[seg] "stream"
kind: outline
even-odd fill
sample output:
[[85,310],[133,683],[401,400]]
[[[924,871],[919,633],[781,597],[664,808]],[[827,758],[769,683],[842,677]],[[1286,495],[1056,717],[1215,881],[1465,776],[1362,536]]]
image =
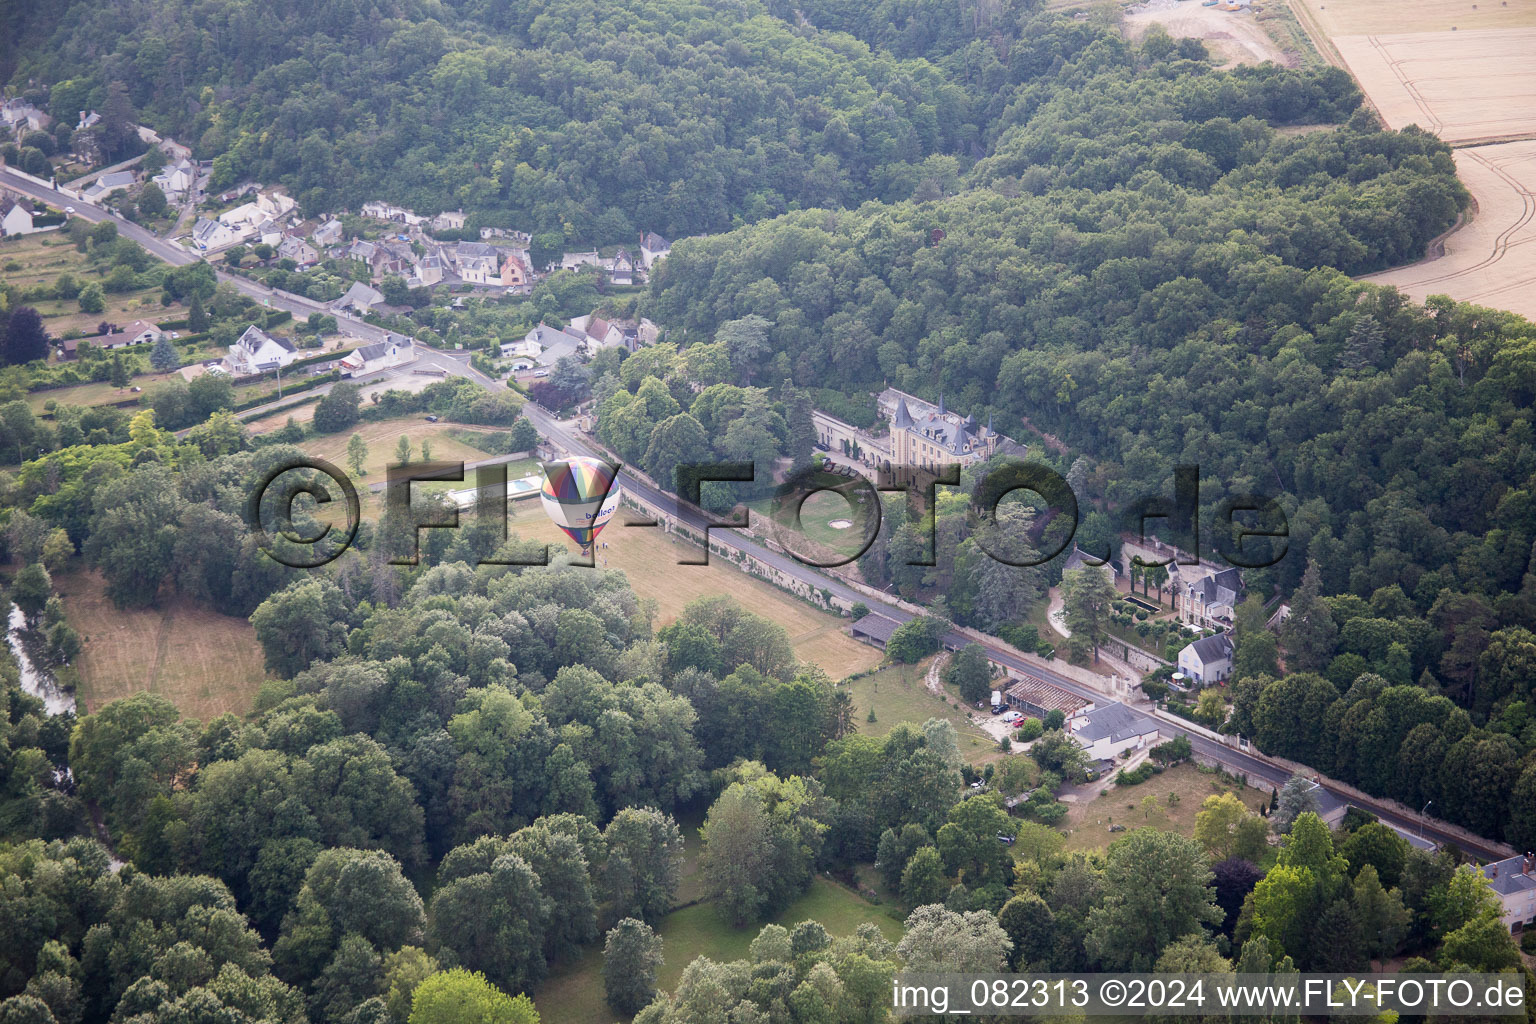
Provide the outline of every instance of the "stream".
[[46,713],[53,716],[76,709],[76,702],[73,694],[61,687],[50,673],[35,666],[28,653],[25,641],[26,621],[23,612],[14,604],[9,605],[7,640],[19,665],[21,686],[23,691],[44,701]]

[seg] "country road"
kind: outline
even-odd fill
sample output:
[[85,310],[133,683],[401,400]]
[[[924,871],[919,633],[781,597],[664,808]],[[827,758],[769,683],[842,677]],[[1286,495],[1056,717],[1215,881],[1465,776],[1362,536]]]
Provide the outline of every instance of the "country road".
[[[874,611],[904,623],[914,616],[910,612],[853,589],[807,565],[725,528],[711,531],[711,541],[750,555],[791,577],[827,591],[849,603],[861,602]],[[73,207],[75,214],[93,222],[112,220],[121,232],[164,261],[180,267],[200,258],[105,210],[81,202],[13,174],[8,167],[0,166],[0,184],[59,207]],[[1280,787],[1290,775],[1284,769],[1159,717],[1157,726],[1164,735],[1186,735],[1196,753],[1222,763],[1228,771]],[[709,520],[704,512],[621,470],[619,483],[627,492],[664,511],[702,535]],[[531,401],[524,404],[524,413],[542,435],[569,454],[606,457],[583,439],[570,423],[559,421]],[[1369,810],[1404,833],[1415,834],[1483,856],[1499,852],[1492,843],[1478,847],[1443,829],[1433,820]],[[1106,695],[1025,660],[998,645],[984,643],[989,658],[997,663],[1040,678],[1091,701],[1104,702]],[[217,271],[218,279],[271,306],[305,316],[314,311],[329,312],[323,304],[261,285],[243,278]],[[458,355],[419,346],[417,362],[382,373],[387,375],[423,363],[472,380],[487,390],[506,386],[469,365],[469,353]],[[387,330],[358,320],[346,320],[347,329],[367,341],[383,340]],[[959,648],[972,638],[953,631],[944,637],[945,646]],[[1347,804],[1352,802],[1325,779],[1321,783]],[[323,394],[332,384],[308,393]]]

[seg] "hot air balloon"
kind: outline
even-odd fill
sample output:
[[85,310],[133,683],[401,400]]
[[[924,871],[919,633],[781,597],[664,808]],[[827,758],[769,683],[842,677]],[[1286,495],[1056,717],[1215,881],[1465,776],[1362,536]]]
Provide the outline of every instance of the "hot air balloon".
[[540,499],[545,513],[569,536],[580,545],[583,557],[591,556],[594,540],[617,510],[621,492],[616,480],[618,467],[594,458],[576,457],[571,459],[541,463],[545,478]]

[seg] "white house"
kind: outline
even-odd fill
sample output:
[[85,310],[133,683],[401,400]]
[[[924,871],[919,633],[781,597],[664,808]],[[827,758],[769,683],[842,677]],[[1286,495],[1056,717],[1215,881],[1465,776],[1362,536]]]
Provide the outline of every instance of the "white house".
[[1519,932],[1536,923],[1536,853],[1528,852],[1480,866],[1466,868],[1482,875],[1500,899],[1503,923],[1513,932]]
[[7,196],[0,196],[0,236],[9,236],[29,234],[35,231],[32,212],[28,207]]
[[354,376],[373,372],[408,362],[414,358],[413,341],[408,337],[390,332],[384,341],[358,348],[341,359],[340,365],[346,374]]
[[1117,702],[1096,708],[1067,722],[1067,731],[1084,749],[1090,758],[1104,760],[1114,757],[1128,750],[1138,750],[1158,743],[1159,727],[1154,719]]
[[219,221],[201,217],[194,226],[192,233],[192,239],[197,248],[205,250],[214,250],[232,245],[240,240],[240,235],[229,227]]
[[287,340],[270,336],[252,324],[245,331],[230,348],[224,363],[231,373],[237,376],[252,375],[290,365],[297,357],[296,349]]
[[168,198],[180,198],[192,188],[196,179],[196,170],[188,160],[183,159],[175,165],[166,167],[151,179]]
[[532,361],[536,361],[543,351],[542,345],[536,341],[526,339],[522,341],[503,343],[500,348],[502,358],[520,359]]
[[640,262],[645,270],[649,271],[654,263],[658,260],[666,257],[670,251],[671,243],[661,236],[653,232],[644,232],[640,238]]
[[352,309],[360,315],[366,315],[374,305],[383,304],[384,300],[382,293],[370,286],[361,282],[355,282],[342,297],[331,304],[332,309],[338,311]]
[[580,354],[586,343],[586,333],[575,330],[562,331],[541,323],[526,335],[524,341],[537,344],[541,350],[538,358],[541,365],[551,366],[561,358]]
[[1178,653],[1178,668],[1196,687],[1205,687],[1227,680],[1231,674],[1233,662],[1234,646],[1230,635],[1224,633],[1202,638],[1188,645]]
[[499,285],[501,281],[500,254],[496,248],[484,242],[461,242],[452,251],[456,272],[465,283]]
[[466,219],[463,210],[445,211],[437,215],[432,219],[431,226],[433,230],[460,230],[464,228]]

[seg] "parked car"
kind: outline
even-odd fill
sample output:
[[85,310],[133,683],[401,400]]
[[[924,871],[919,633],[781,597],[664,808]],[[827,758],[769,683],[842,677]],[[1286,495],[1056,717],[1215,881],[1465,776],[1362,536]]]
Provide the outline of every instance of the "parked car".
[[1002,833],[997,833],[997,837],[998,841],[1005,845],[1010,846],[1015,842],[1015,837]]
[[430,414],[425,416],[425,421],[434,423],[439,421],[439,416]]
[[996,715],[1002,714],[1007,710],[1006,705],[1000,704],[991,706],[991,714]]
[[1002,720],[1007,723],[1011,724],[1019,721],[1024,717],[1021,712],[1015,710],[1011,710],[1003,714]]

